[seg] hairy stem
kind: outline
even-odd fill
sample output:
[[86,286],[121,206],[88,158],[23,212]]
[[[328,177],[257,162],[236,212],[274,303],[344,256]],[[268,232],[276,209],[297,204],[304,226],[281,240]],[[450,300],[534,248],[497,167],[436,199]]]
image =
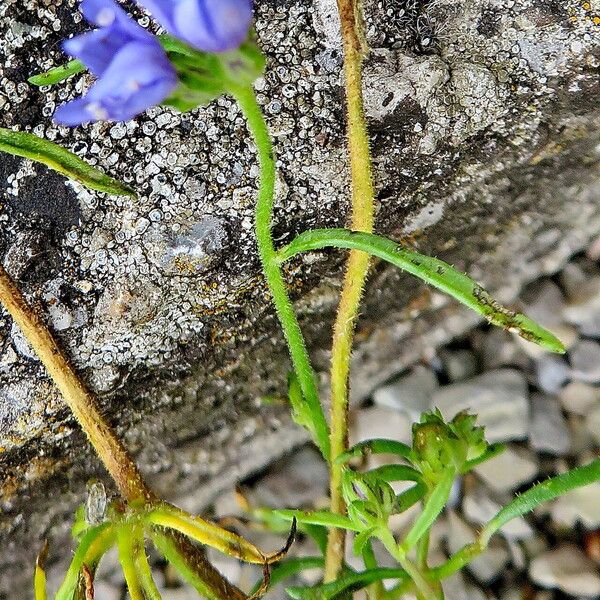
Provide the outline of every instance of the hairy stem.
[[[349,377],[350,360],[355,328],[370,261],[369,255],[359,251],[350,252],[333,335],[331,370],[331,418],[330,422],[331,468],[330,482],[331,512],[345,515],[346,509],[341,490],[343,465],[335,463],[335,459],[347,449]],[[372,233],[374,217],[374,190],[369,139],[363,104],[362,87],[362,56],[361,31],[358,0],[338,0],[338,8],[341,20],[344,50],[351,178],[352,230]],[[325,582],[335,581],[340,572],[344,556],[345,530],[331,528],[329,533],[325,573]]]
[[144,482],[135,464],[110,426],[98,409],[94,398],[81,381],[70,362],[56,342],[42,319],[29,305],[6,271],[0,265],[0,299],[42,362],[61,393],[65,401],[89,439],[96,452],[114,481],[121,495],[129,502],[148,502],[153,499],[153,495]]
[[276,171],[273,144],[263,116],[252,89],[240,88],[234,91],[235,96],[244,113],[257,147],[261,171],[259,193],[256,207],[255,224],[258,248],[264,273],[289,349],[293,364],[305,402],[309,404],[312,416],[313,436],[324,457],[329,460],[330,455],[327,423],[319,399],[316,376],[312,367],[304,339],[288,294],[272,237],[272,224],[275,189]]
[[[95,399],[82,382],[68,359],[41,318],[31,307],[3,267],[0,264],[0,300],[21,330],[31,346],[42,362],[61,393],[64,400],[71,410],[115,483],[120,493],[129,503],[148,504],[156,501],[155,496],[147,486],[135,464],[111,427],[99,411]],[[197,577],[206,581],[206,587],[214,592],[213,597],[219,600],[242,599],[247,597],[219,575],[219,573],[206,560],[202,551],[187,540],[181,539],[182,557],[196,570]]]

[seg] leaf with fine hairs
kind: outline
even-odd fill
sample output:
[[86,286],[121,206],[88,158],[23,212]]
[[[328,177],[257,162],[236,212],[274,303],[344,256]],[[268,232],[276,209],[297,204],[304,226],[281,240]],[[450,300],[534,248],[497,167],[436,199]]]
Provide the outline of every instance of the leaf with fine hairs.
[[349,231],[345,229],[320,229],[302,233],[278,252],[279,262],[283,262],[301,252],[333,247],[363,251],[386,261],[421,279],[430,285],[446,293],[484,317],[491,323],[507,330],[516,332],[522,337],[550,351],[563,354],[565,350],[564,346],[553,334],[524,315],[513,311],[501,305],[491,295],[472,279],[441,260],[423,255],[384,237],[366,233]]
[[59,145],[29,133],[0,128],[0,151],[39,162],[91,189],[109,194],[135,197],[135,192],[124,184],[110,177],[88,164],[77,156]]

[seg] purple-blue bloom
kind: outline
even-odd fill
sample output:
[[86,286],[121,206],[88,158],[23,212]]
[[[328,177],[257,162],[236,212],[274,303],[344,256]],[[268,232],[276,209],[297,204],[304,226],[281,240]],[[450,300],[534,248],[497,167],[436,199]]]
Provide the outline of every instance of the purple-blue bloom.
[[122,121],[129,120],[148,108],[164,101],[178,85],[177,74],[157,38],[143,29],[124,12],[114,0],[82,0],[81,10],[87,20],[100,28],[65,41],[63,47],[66,53],[81,60],[98,80],[84,97],[77,99],[58,108],[54,116],[58,123],[73,126],[88,122],[103,120]]
[[136,0],[139,4],[148,9],[158,22],[172,35],[185,41],[198,50],[209,52],[222,52],[238,48],[246,40],[252,21],[252,0]]

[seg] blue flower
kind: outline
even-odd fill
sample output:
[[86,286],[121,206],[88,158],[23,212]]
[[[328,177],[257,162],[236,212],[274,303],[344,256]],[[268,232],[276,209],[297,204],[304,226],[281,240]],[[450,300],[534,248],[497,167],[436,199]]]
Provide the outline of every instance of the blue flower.
[[236,49],[244,42],[248,35],[252,20],[252,0],[137,0],[138,3],[148,9],[155,18],[170,34],[185,41],[198,50],[209,52],[222,52]]
[[146,31],[136,23],[112,0],[82,0],[81,10],[88,21],[100,28],[65,41],[63,47],[66,53],[81,60],[98,80],[84,97],[77,99],[58,108],[53,117],[59,123],[71,126],[99,120],[123,121],[131,119],[148,108],[164,101],[178,85],[177,74],[157,38]]

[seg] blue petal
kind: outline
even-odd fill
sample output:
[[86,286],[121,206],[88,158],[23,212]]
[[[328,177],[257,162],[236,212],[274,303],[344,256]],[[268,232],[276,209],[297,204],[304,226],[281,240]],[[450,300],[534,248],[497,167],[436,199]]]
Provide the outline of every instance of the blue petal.
[[160,45],[132,42],[123,48],[115,57],[102,77],[88,93],[87,98],[93,107],[100,105],[106,112],[108,118],[112,120],[127,120],[149,108],[160,103],[174,90],[178,83],[175,70],[166,57]]
[[83,0],[81,4],[80,9],[88,21],[102,28],[106,28],[132,38],[143,39],[151,37],[151,34],[138,25],[114,0]]
[[148,10],[157,22],[166,29],[169,33],[176,34],[173,16],[174,16],[174,12],[179,0],[136,0],[138,4]]
[[175,24],[178,34],[196,48],[209,52],[221,52],[231,50],[240,46],[247,36],[252,22],[252,5],[250,0],[181,0],[176,4],[175,15]]
[[116,54],[130,39],[124,39],[120,36],[116,35],[110,28],[97,30],[80,35],[63,42],[63,50],[68,54],[81,60],[95,76],[101,76]]
[[89,108],[89,101],[84,98],[78,98],[78,99],[58,107],[53,116],[54,121],[60,124],[72,127],[95,120]]

